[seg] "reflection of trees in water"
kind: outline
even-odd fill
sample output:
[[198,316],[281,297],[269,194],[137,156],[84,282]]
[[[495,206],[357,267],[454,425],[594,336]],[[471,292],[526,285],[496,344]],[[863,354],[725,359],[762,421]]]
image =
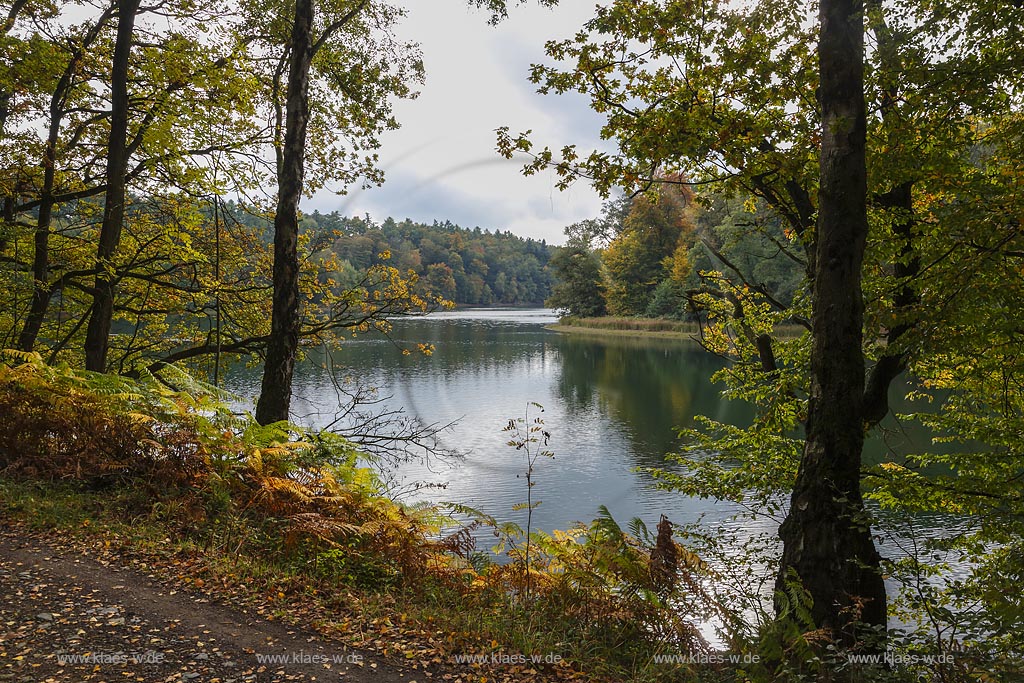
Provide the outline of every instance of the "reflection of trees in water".
[[[401,320],[396,322],[392,337],[400,345],[412,347],[412,354],[404,357],[399,349],[378,335],[368,334],[343,343],[332,355],[334,369],[340,376],[351,375],[379,385],[413,416],[421,413],[415,399],[424,399],[426,387],[433,403],[451,401],[462,415],[458,391],[463,379],[476,378],[495,383],[494,391],[520,391],[520,385],[542,379],[544,386],[551,386],[570,417],[597,414],[627,439],[637,465],[661,465],[665,454],[677,447],[676,428],[691,425],[693,415],[702,414],[724,422],[747,423],[750,414],[745,405],[723,400],[719,394],[722,387],[709,379],[723,362],[687,341],[620,337],[588,337],[552,333],[536,325],[491,323],[478,320],[456,321]],[[323,349],[307,349],[307,359],[297,371],[297,404],[312,410],[332,398]],[[229,374],[235,385],[246,385],[248,371],[239,367]],[[415,343],[432,343],[437,351],[429,358],[415,351]],[[407,391],[413,377],[418,391]],[[430,406],[425,414],[436,414],[436,406]]]
[[662,464],[665,454],[677,446],[676,429],[691,424],[693,416],[702,414],[733,423],[745,423],[750,417],[745,406],[725,401],[720,395],[720,386],[711,382],[711,375],[723,365],[720,360],[688,342],[607,337],[591,338],[563,335],[556,342],[561,359],[558,391],[570,414],[588,412],[596,408],[604,418],[616,421],[628,437],[641,466]]
[[394,338],[401,343],[431,343],[437,348],[433,356],[425,357],[415,352],[404,357],[400,353],[382,354],[379,348],[368,353],[367,364],[408,372],[424,372],[448,378],[458,375],[489,372],[529,361],[544,350],[543,341],[549,333],[539,326],[524,326],[520,324],[481,324],[476,321],[447,321],[443,323],[423,321],[409,321],[396,324]]

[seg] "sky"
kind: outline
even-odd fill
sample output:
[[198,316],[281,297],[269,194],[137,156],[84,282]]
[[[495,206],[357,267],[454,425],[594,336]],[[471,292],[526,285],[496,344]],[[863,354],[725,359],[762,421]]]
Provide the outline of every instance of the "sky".
[[508,125],[513,134],[531,129],[535,144],[557,148],[575,142],[583,153],[597,147],[607,147],[598,134],[602,119],[589,109],[587,98],[578,94],[540,96],[527,78],[530,64],[545,61],[544,41],[573,35],[593,12],[592,0],[566,0],[553,10],[528,4],[510,9],[510,17],[496,27],[488,26],[488,13],[468,7],[466,0],[410,0],[408,16],[399,29],[400,38],[421,43],[427,78],[416,100],[396,102],[395,114],[402,127],[384,135],[379,153],[386,176],[385,185],[340,196],[326,189],[303,202],[303,210],[338,211],[349,216],[367,214],[379,222],[388,216],[428,223],[447,220],[464,227],[507,231],[556,244],[564,242],[563,228],[575,222],[599,215],[601,199],[584,180],[561,192],[551,171],[527,178],[521,174],[523,160],[503,160],[495,150],[495,128]]

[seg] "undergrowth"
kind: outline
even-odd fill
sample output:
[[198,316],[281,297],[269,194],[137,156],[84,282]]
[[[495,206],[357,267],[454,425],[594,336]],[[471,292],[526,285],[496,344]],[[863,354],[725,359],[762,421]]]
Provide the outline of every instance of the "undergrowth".
[[[614,679],[650,680],[688,674],[685,666],[649,666],[656,654],[701,652],[707,649],[693,623],[715,608],[700,582],[701,562],[672,539],[672,526],[665,522],[654,536],[641,527],[625,531],[606,512],[595,522],[551,535],[523,530],[462,508],[401,504],[386,498],[365,457],[341,437],[282,423],[263,427],[227,409],[225,396],[174,368],[132,379],[45,365],[36,355],[7,352],[0,368],[0,490],[6,512],[42,528],[67,529],[87,535],[101,528],[104,539],[200,564],[210,583],[254,587],[273,606],[284,595],[316,596],[326,622],[341,635],[380,632],[380,624],[428,643],[434,660],[450,664],[454,655],[472,653],[557,654],[560,664],[546,667],[553,677],[574,677],[581,672]],[[488,526],[505,550],[504,559],[476,546],[476,539]],[[283,604],[269,612],[285,618],[294,609]],[[386,638],[361,643],[388,650]]]

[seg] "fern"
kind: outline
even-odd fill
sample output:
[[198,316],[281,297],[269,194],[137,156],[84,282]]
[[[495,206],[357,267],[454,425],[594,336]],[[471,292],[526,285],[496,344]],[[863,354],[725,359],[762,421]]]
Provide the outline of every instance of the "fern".
[[764,627],[758,641],[758,650],[764,660],[781,672],[787,670],[792,663],[800,670],[817,660],[817,646],[822,645],[822,633],[816,630],[812,613],[813,601],[794,570],[790,569],[781,590],[777,590],[775,594],[777,617]]
[[11,360],[17,361],[21,363],[38,364],[42,364],[42,358],[40,354],[36,352],[28,352],[16,349],[5,348],[7,349],[0,349],[0,360],[6,361]]

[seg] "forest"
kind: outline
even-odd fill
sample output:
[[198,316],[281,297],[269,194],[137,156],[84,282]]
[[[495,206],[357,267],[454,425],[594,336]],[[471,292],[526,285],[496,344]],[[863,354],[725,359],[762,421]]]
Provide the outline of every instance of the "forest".
[[[437,219],[431,224],[303,210],[316,191],[355,192],[387,183],[380,154],[401,102],[417,98],[429,65],[399,29],[410,8],[398,0],[235,0],[215,7],[187,0],[9,0],[0,4],[0,500],[0,579],[8,596],[0,664],[21,680],[225,680],[236,665],[181,649],[173,637],[154,668],[64,661],[65,646],[112,657],[138,643],[121,613],[166,624],[177,617],[134,614],[125,596],[107,616],[64,592],[111,594],[109,567],[120,567],[141,592],[151,579],[181,598],[181,619],[215,599],[246,623],[251,642],[271,642],[277,627],[361,653],[352,679],[675,681],[1024,681],[1024,315],[1024,64],[1022,3],[992,0],[601,0],[582,23],[559,36],[538,24],[529,37],[545,54],[524,76],[535,97],[583,99],[599,123],[596,149],[493,120],[493,154],[564,191],[584,182],[605,199],[601,215],[566,226],[564,247]],[[389,476],[406,464],[460,455],[442,441],[449,424],[420,422],[358,380],[333,374],[321,385],[339,399],[329,426],[305,424],[295,404],[300,369],[368,340],[401,354],[410,378],[440,351],[432,341],[400,341],[398,326],[450,307],[541,304],[573,317],[654,317],[687,321],[700,348],[719,363],[713,390],[751,415],[735,424],[712,412],[677,426],[678,445],[657,464],[636,466],[656,489],[738,511],[715,527],[616,519],[603,503],[594,518],[560,530],[541,528],[534,486],[556,454],[550,413],[533,401],[496,424],[522,490],[517,524],[460,501],[407,500],[390,488]],[[481,31],[548,1],[467,0]],[[231,645],[249,680],[284,680],[324,671],[267,670],[240,640]],[[867,442],[913,428],[930,435],[921,448],[865,456]],[[223,387],[244,370],[259,375],[252,409]],[[766,545],[750,548],[730,533],[768,526]],[[523,366],[523,382],[560,356],[545,345],[543,358]],[[493,382],[474,402],[498,402],[513,386]],[[757,586],[728,583],[728,572],[761,577]],[[636,414],[620,395],[594,401]],[[915,535],[921,520],[936,521],[937,535]],[[606,439],[597,450],[610,461],[619,442]],[[583,349],[579,369],[597,357]]]
[[389,254],[388,262],[404,273],[415,273],[421,291],[463,305],[514,305],[541,304],[550,294],[550,275],[547,266],[553,250],[545,242],[522,238],[507,232],[460,228],[448,221],[426,225],[406,220],[399,222],[387,217],[379,226],[367,218],[346,218],[335,213],[324,215],[315,212],[306,218],[306,229],[316,234],[337,234],[329,249],[339,260],[338,272],[331,276],[343,287],[353,286],[365,270],[379,261],[378,254]]
[[584,318],[614,316],[693,320],[706,319],[705,310],[694,298],[702,286],[702,273],[725,272],[783,307],[791,305],[803,279],[803,246],[789,241],[780,217],[754,195],[739,199],[718,193],[698,197],[683,184],[666,184],[651,194],[606,201],[600,217],[569,225],[565,230],[567,244],[559,249],[551,260],[551,273],[556,282],[546,304],[567,316]]

